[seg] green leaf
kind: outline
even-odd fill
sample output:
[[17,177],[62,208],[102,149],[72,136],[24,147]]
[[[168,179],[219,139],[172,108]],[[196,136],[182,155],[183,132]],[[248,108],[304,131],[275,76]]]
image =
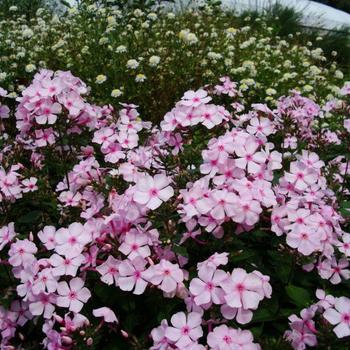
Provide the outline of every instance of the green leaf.
[[342,201],[340,204],[340,212],[342,216],[346,217],[350,216],[350,202],[348,201]]
[[69,1],[61,0],[60,1],[60,3],[66,7],[71,8],[71,5],[67,2]]
[[178,245],[174,245],[173,247],[173,251],[178,254],[184,257],[188,257],[188,253],[186,248],[182,246]]
[[250,259],[251,258],[253,258],[256,254],[256,252],[251,250],[245,250],[242,252],[238,254],[236,252],[235,255],[230,256],[230,261],[235,263]]
[[287,294],[290,299],[296,306],[300,307],[304,307],[308,305],[311,301],[311,297],[309,291],[303,288],[292,285],[289,285],[285,287],[285,289]]
[[39,210],[34,210],[18,218],[18,223],[27,224],[35,223],[39,218],[42,212]]

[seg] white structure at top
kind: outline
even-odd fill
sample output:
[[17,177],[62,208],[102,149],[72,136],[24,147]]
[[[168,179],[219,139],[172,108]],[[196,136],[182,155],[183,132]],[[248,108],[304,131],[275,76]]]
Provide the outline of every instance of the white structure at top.
[[[257,10],[261,11],[277,3],[288,7],[292,7],[299,11],[303,14],[303,24],[328,29],[335,29],[344,26],[350,27],[350,15],[344,12],[322,4],[307,0],[221,0],[223,8],[234,9],[239,12],[246,10]],[[205,0],[176,0],[176,8],[186,8],[190,3],[195,4],[203,4]]]

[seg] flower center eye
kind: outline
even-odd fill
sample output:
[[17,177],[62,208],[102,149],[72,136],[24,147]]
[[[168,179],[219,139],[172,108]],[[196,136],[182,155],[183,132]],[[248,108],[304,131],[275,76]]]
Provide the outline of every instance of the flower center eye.
[[69,294],[69,298],[72,300],[76,299],[76,295],[77,297],[76,292],[72,291],[71,291]]
[[244,285],[240,283],[238,284],[237,284],[236,288],[239,292],[243,292],[245,289]]
[[152,189],[151,188],[149,192],[151,196],[157,196],[158,192],[159,191],[155,188]]
[[182,329],[182,333],[185,335],[187,335],[189,332],[189,327],[188,326],[184,326]]
[[350,323],[350,314],[345,314],[344,316],[343,314],[343,319],[346,323]]
[[227,344],[231,344],[232,342],[232,338],[230,336],[226,335],[223,337],[223,341]]
[[208,290],[212,290],[214,287],[213,283],[211,282],[207,282],[207,285],[206,286]]

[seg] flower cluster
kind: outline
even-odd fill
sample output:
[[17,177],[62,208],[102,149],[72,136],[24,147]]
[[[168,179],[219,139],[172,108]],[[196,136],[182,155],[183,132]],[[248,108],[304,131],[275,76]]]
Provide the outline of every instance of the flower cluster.
[[306,349],[307,346],[314,347],[318,345],[317,336],[319,332],[316,326],[315,318],[318,314],[328,323],[333,326],[334,326],[333,331],[339,339],[350,335],[350,299],[346,297],[335,297],[331,295],[327,295],[324,290],[318,289],[315,294],[319,300],[318,302],[301,311],[300,316],[292,315],[289,318],[291,330],[286,331],[285,334],[286,339],[290,342],[294,349],[301,350]]
[[[349,195],[346,185],[350,171],[345,157],[327,162],[321,147],[348,147],[348,85],[343,88],[342,99],[322,106],[296,93],[280,98],[274,110],[261,103],[248,105],[237,84],[225,76],[215,85],[187,91],[170,112],[166,113],[159,126],[141,120],[138,105],[122,103],[119,108],[92,105],[83,98],[89,87],[69,72],[44,70],[36,74],[32,84],[24,89],[15,113],[4,120],[4,127],[9,134],[0,171],[1,218],[0,237],[1,264],[7,272],[5,300],[9,302],[0,309],[1,347],[8,347],[33,343],[33,339],[22,335],[25,324],[35,325],[45,348],[66,350],[92,346],[97,332],[113,332],[123,342],[153,349],[261,349],[247,328],[251,321],[271,324],[271,320],[282,319],[278,299],[288,298],[297,306],[292,312],[299,312],[300,295],[308,294],[304,286],[318,287],[319,277],[311,272],[314,268],[330,287],[349,278],[348,260],[350,251],[346,217],[339,208]],[[313,318],[318,313],[332,324],[337,337],[349,336],[348,299],[326,297],[301,313],[301,318],[290,316],[291,329],[285,336],[296,350],[315,345],[317,334]],[[138,299],[150,313],[157,312],[147,325],[133,327],[132,322],[143,313],[131,308]],[[294,270],[286,271],[291,258],[304,277],[305,285],[293,278]],[[319,127],[318,121],[324,118],[342,120],[338,131],[331,124]],[[164,298],[171,307],[163,313],[153,307]],[[326,129],[340,140],[340,145],[324,137]],[[21,193],[35,191],[37,197],[27,200]],[[287,142],[297,144],[286,152]],[[35,214],[23,215],[32,206]],[[26,168],[35,163],[32,171]]]

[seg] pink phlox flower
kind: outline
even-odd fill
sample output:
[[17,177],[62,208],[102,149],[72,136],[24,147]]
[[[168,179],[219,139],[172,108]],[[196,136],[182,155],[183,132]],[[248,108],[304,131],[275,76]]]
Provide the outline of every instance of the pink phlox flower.
[[192,312],[187,315],[183,312],[178,312],[171,317],[171,321],[172,327],[169,325],[165,331],[165,336],[173,342],[175,342],[175,344],[179,349],[183,349],[187,346],[201,337],[203,333],[201,326],[202,320],[202,316],[200,313]]
[[116,287],[118,285],[119,273],[119,268],[121,261],[117,259],[116,260],[113,256],[109,255],[106,261],[97,267],[96,269],[101,275],[101,281],[109,285],[115,283]]
[[143,234],[143,233],[136,230],[132,230],[126,234],[123,242],[118,249],[121,252],[125,255],[131,260],[132,260],[139,256],[143,258],[151,255],[150,249],[148,245],[148,239],[147,235]]
[[196,91],[191,90],[187,91],[182,98],[181,103],[182,105],[187,106],[197,107],[201,105],[201,104],[205,104],[211,101],[211,97],[209,97],[206,91],[202,89],[200,89]]
[[118,323],[118,320],[115,314],[110,308],[106,307],[100,307],[102,308],[94,309],[93,312],[92,312],[95,317],[103,317],[104,321],[108,323]]
[[162,259],[158,264],[151,266],[146,270],[144,274],[144,278],[154,285],[158,285],[161,290],[167,293],[170,293],[176,290],[178,283],[181,283],[183,281],[184,277],[183,271],[180,269],[178,264],[174,264],[166,260]]
[[84,286],[84,281],[80,278],[76,277],[70,280],[69,285],[65,281],[58,283],[57,290],[58,295],[57,300],[57,305],[61,307],[69,308],[69,310],[78,313],[89,299],[91,295],[90,291]]
[[162,203],[167,201],[174,195],[174,191],[170,185],[170,179],[166,175],[162,174],[158,174],[153,177],[147,174],[139,179],[136,185],[136,189],[133,197],[136,202],[143,205],[152,210],[158,208]]
[[133,293],[137,295],[144,293],[146,287],[148,283],[147,284],[145,273],[144,273],[147,262],[140,256],[138,256],[132,260],[126,259],[128,260],[122,260],[119,266],[119,272],[118,285],[121,289],[125,291],[129,291],[134,290]]
[[334,307],[330,307],[324,311],[323,316],[327,321],[336,326],[333,330],[338,338],[342,338],[350,335],[350,299],[346,297],[340,297],[335,299]]
[[198,272],[198,277],[191,280],[189,288],[191,294],[195,296],[194,301],[198,306],[209,303],[213,302],[215,304],[222,304],[224,301],[224,293],[220,285],[223,280],[227,278],[227,274],[226,271],[213,269],[209,270],[204,266],[202,270],[201,267]]

